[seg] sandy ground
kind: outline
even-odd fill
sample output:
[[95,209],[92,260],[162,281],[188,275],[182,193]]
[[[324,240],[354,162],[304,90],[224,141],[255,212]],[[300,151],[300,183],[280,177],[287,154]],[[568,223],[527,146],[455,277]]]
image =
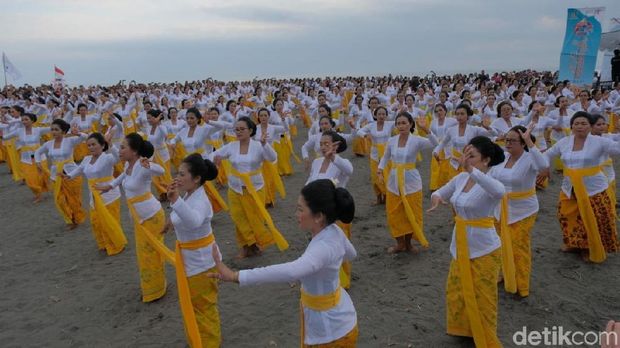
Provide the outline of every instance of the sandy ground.
[[[124,201],[122,222],[130,243],[123,254],[111,257],[97,250],[88,222],[71,232],[67,232],[50,198],[38,205],[31,205],[32,195],[28,188],[12,183],[6,165],[0,165],[0,339],[2,347],[134,347],[139,346],[184,347],[186,343],[178,301],[173,269],[167,265],[168,293],[164,298],[152,304],[141,303],[132,229]],[[351,158],[356,171],[348,187],[356,199],[357,209],[353,227],[353,242],[360,256],[353,262],[353,284],[349,292],[357,309],[360,347],[471,347],[472,340],[452,337],[445,334],[445,284],[450,258],[448,249],[452,228],[449,208],[424,216],[424,229],[432,247],[416,255],[388,255],[385,249],[393,243],[387,230],[384,206],[371,206],[374,199],[369,183],[368,158]],[[563,325],[566,330],[599,330],[611,318],[620,319],[620,257],[612,254],[602,266],[584,263],[577,255],[560,253],[561,235],[556,216],[559,177],[556,176],[547,191],[539,194],[541,208],[532,236],[533,268],[530,298],[518,300],[500,290],[498,334],[505,347],[517,346],[512,341],[513,334],[525,325],[531,331]],[[285,284],[240,289],[236,284],[222,284],[219,299],[224,347],[294,347],[299,345],[298,288]],[[308,241],[308,235],[298,229],[294,215],[296,198],[307,177],[301,164],[295,164],[296,174],[284,179],[288,196],[271,210],[274,221],[291,244],[290,249],[282,253],[272,246],[262,257],[239,261],[232,259],[237,252],[232,222],[227,212],[217,214],[212,224],[226,262],[234,268],[249,268],[292,260],[302,253]],[[429,173],[427,153],[423,164],[419,165],[426,187]],[[166,241],[171,247],[174,236],[171,232]],[[425,190],[425,210],[429,205],[428,194]],[[298,150],[302,140],[299,136],[295,142]]]

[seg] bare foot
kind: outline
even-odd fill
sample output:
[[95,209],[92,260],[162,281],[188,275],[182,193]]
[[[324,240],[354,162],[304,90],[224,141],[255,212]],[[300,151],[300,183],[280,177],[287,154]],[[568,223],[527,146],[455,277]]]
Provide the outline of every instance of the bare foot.
[[43,201],[43,199],[44,199],[42,195],[40,195],[34,198],[36,199],[33,200],[33,204],[37,204]]
[[235,258],[239,260],[244,259],[248,257],[248,254],[245,246],[237,255]]
[[77,224],[67,224],[67,230],[71,231],[76,229],[79,225]]
[[412,254],[418,254],[420,251],[421,250],[417,247],[411,244],[405,249]]
[[407,248],[403,246],[399,245],[398,245],[387,248],[387,252],[390,254],[394,254],[402,252],[407,251]]
[[561,248],[561,251],[564,252],[571,253],[575,253],[580,251],[580,249],[576,248],[569,247],[565,245],[564,244]]
[[260,248],[255,244],[251,246],[250,247],[250,256],[261,256],[262,254],[262,252]]

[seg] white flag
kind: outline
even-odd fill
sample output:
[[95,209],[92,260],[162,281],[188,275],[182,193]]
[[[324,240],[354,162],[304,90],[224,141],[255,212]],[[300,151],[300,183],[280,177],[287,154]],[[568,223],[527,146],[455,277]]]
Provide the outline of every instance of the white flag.
[[18,69],[10,62],[7,56],[3,52],[3,64],[4,72],[9,76],[10,76],[13,81],[15,81],[19,80],[22,76]]

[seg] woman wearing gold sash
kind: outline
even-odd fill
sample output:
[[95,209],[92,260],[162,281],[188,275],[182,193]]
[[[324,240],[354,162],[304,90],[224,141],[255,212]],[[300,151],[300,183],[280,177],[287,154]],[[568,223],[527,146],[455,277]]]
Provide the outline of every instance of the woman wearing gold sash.
[[166,282],[164,266],[164,255],[168,248],[163,247],[163,237],[161,233],[165,226],[165,215],[160,202],[151,194],[151,186],[152,176],[164,175],[164,169],[157,164],[149,161],[154,152],[153,146],[150,142],[146,141],[137,133],[128,134],[121,144],[119,152],[119,159],[126,161],[123,173],[109,184],[96,184],[95,188],[105,193],[118,186],[122,185],[133,222],[137,257],[143,302],[152,302],[164,296],[166,291]]
[[84,175],[87,179],[90,192],[90,218],[92,231],[100,251],[106,249],[107,255],[114,255],[120,253],[124,248],[127,242],[120,223],[120,191],[117,187],[103,194],[99,193],[95,188],[95,184],[109,184],[114,180],[113,173],[115,165],[119,161],[117,149],[109,146],[105,138],[99,133],[91,133],[86,142],[90,155],[86,156],[78,167],[64,175],[63,178],[70,180],[80,175]]
[[[447,147],[437,153],[437,156],[432,156],[431,161],[430,181],[429,186],[430,190],[433,191],[444,185],[449,181],[450,163],[449,157],[451,148]],[[454,117],[447,117],[448,110],[445,104],[440,103],[433,106],[433,115],[430,127],[432,134],[436,136],[438,141],[441,142],[449,128],[458,124]]]
[[388,140],[392,135],[395,124],[393,121],[387,121],[388,113],[387,109],[382,106],[375,108],[373,115],[376,121],[369,124],[357,131],[356,135],[359,137],[364,137],[368,134],[372,140],[372,146],[370,154],[370,163],[371,179],[374,191],[377,198],[376,205],[384,204],[386,199],[386,193],[385,180],[378,179],[377,172],[379,163],[384,154],[386,145]]
[[[34,157],[34,153],[40,146],[41,140],[43,136],[51,131],[49,127],[32,127],[37,120],[36,114],[28,113],[24,113],[21,120],[23,126],[12,131],[3,134],[3,139],[8,140],[17,137],[16,145],[20,154],[20,169],[27,185],[32,191],[35,196],[33,203],[38,203],[43,199],[42,194],[48,191],[48,183],[49,177],[48,173],[38,171]],[[47,167],[47,159],[42,155],[42,166]]]
[[[323,131],[320,141],[320,150],[324,156],[315,159],[312,163],[309,176],[306,185],[313,181],[324,179],[331,179],[337,187],[345,188],[353,172],[353,166],[349,160],[339,156],[338,153],[344,152],[347,148],[347,143],[345,139],[336,132],[331,130]],[[343,288],[349,289],[351,282],[351,263],[348,261],[343,261],[340,273],[340,281]],[[352,223],[345,223],[341,221],[335,222],[343,231],[350,241],[351,235]]]
[[[265,204],[269,207],[274,207],[276,200],[276,192],[279,192],[281,198],[285,198],[285,190],[278,169],[277,160],[274,162],[264,161],[262,169],[265,187]],[[270,113],[267,108],[262,108],[258,110],[258,118],[259,122],[256,133],[252,138],[259,141],[266,133],[268,143],[275,149],[275,143],[280,144],[281,135],[285,135],[288,129],[288,124],[284,119],[284,115],[281,115],[282,119],[282,125],[271,124],[269,123]]]
[[522,297],[528,297],[531,268],[531,241],[530,232],[535,222],[539,207],[536,192],[536,180],[539,173],[549,167],[545,158],[535,144],[536,138],[531,134],[535,126],[532,122],[527,128],[520,126],[515,126],[505,133],[504,137],[506,153],[506,158],[504,162],[492,168],[489,174],[504,184],[506,192],[499,209],[495,211],[496,227],[502,241],[502,265],[505,290],[510,293],[517,293]]
[[264,161],[274,162],[278,156],[267,141],[267,133],[263,133],[260,143],[250,138],[256,134],[256,125],[247,117],[241,117],[235,124],[234,129],[238,140],[227,144],[212,153],[209,157],[217,164],[227,158],[230,162],[228,177],[228,201],[231,216],[235,224],[237,242],[241,250],[239,258],[260,255],[263,249],[275,242],[280,250],[288,249],[288,244],[274,225],[270,215],[265,208],[265,202],[264,181],[261,169]]
[[161,123],[163,119],[163,114],[160,110],[152,109],[147,112],[147,120],[149,125],[146,129],[147,140],[153,145],[155,150],[154,153],[153,161],[163,168],[165,172],[163,175],[153,178],[153,183],[159,195],[159,200],[163,202],[166,200],[166,194],[168,185],[170,184],[172,180],[170,163],[171,159],[167,143],[167,137],[168,131],[166,127]]
[[418,154],[421,150],[430,149],[437,145],[437,140],[429,131],[423,121],[418,123],[419,128],[429,135],[428,139],[412,134],[415,129],[415,123],[412,115],[407,112],[400,112],[395,120],[399,134],[388,139],[385,151],[377,170],[377,177],[383,179],[385,170],[390,170],[387,174],[388,181],[387,186],[386,213],[391,236],[397,240],[397,245],[388,248],[388,253],[395,253],[416,250],[410,240],[415,240],[424,247],[429,247],[423,231],[422,201],[423,197],[421,176],[416,168],[416,162]]
[[[35,161],[39,170],[39,175],[43,175],[44,172],[49,171],[54,190],[54,201],[57,209],[60,213],[69,229],[74,229],[85,220],[85,214],[82,208],[81,200],[82,196],[82,181],[81,177],[69,180],[63,178],[62,174],[71,171],[77,167],[73,159],[74,148],[79,144],[86,140],[87,135],[78,131],[76,127],[71,130],[71,136],[67,137],[66,134],[70,129],[70,125],[62,119],[56,119],[52,122],[51,129],[53,139],[45,143],[35,151]],[[43,155],[47,156],[48,162],[51,166],[49,170],[43,166]]]
[[440,160],[439,153],[445,149],[450,148],[448,181],[463,171],[460,165],[460,159],[462,155],[464,147],[468,144],[471,139],[477,136],[485,136],[489,137],[496,134],[493,129],[484,124],[483,127],[474,126],[468,124],[468,119],[475,114],[469,105],[465,104],[460,104],[455,108],[454,113],[458,125],[447,129],[442,140],[433,152],[435,158]]
[[588,259],[593,262],[600,263],[604,261],[608,252],[617,252],[620,246],[618,242],[616,228],[616,221],[612,203],[607,192],[609,182],[603,171],[602,166],[608,155],[620,155],[620,144],[608,138],[592,135],[591,131],[594,121],[591,115],[586,112],[580,111],[571,116],[570,125],[573,134],[563,138],[545,152],[550,161],[559,156],[564,168],[564,175],[561,187],[558,210],[559,221],[563,232],[563,251],[580,251],[584,259]]
[[447,333],[451,335],[473,337],[476,348],[501,347],[497,335],[498,277],[501,265],[500,239],[494,227],[494,210],[506,192],[502,183],[487,174],[490,168],[504,161],[504,154],[502,149],[488,138],[483,136],[473,137],[464,150],[459,162],[464,171],[453,178],[449,182],[431,195],[431,207],[428,212],[435,210],[440,205],[450,202],[456,214],[456,222],[450,247],[452,258],[446,286]]
[[[608,133],[609,126],[604,116],[597,114],[593,116],[595,123],[592,128],[592,134],[598,136],[609,138],[615,141],[620,141],[620,133],[617,133],[620,124],[616,123],[614,126],[614,133]],[[616,196],[616,183],[614,166],[611,158],[607,157],[602,164],[603,171],[608,180],[608,194],[615,212],[616,212]]]
[[[197,108],[193,107],[186,111],[186,118],[187,126],[181,129],[170,142],[173,150],[172,158],[181,158],[182,161],[188,154],[198,153],[205,159],[213,150],[213,146],[206,143],[210,135],[227,127],[228,123],[220,121],[207,119],[203,122],[202,114]],[[215,187],[211,182],[205,182],[205,189],[208,196],[213,205],[213,209],[215,213],[228,209],[226,204]]]
[[351,260],[356,257],[355,249],[335,222],[339,220],[345,223],[351,222],[354,216],[354,200],[345,188],[336,188],[331,180],[320,179],[310,183],[303,188],[297,204],[297,219],[301,229],[311,232],[312,239],[304,253],[296,260],[287,263],[234,272],[221,262],[217,246],[212,247],[218,273],[209,276],[230,282],[237,282],[242,286],[256,285],[270,283],[287,283],[297,281],[301,281],[301,347],[318,347],[327,348],[356,347],[358,332],[356,312],[350,297],[339,282],[339,269],[343,260]]
[[[205,183],[217,177],[217,168],[211,161],[203,159],[200,154],[194,153],[185,158],[181,164],[176,177],[170,186],[167,193],[171,209],[170,220],[177,237],[175,259],[178,291],[181,310],[183,315],[185,330],[190,347],[194,348],[207,347],[219,347],[221,339],[219,314],[217,306],[218,288],[217,280],[209,277],[207,272],[215,272],[215,264],[212,254],[212,244],[216,241],[211,226],[213,214],[211,204],[203,188]],[[198,112],[196,108],[189,108],[188,114]],[[184,197],[180,197],[179,191],[184,192]]]

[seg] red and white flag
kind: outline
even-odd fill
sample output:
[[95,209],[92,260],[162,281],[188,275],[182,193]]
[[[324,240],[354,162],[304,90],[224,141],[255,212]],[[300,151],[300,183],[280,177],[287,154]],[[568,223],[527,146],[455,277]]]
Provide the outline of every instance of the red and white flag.
[[61,79],[64,78],[64,73],[61,69],[54,65],[54,67],[55,75],[57,79]]

